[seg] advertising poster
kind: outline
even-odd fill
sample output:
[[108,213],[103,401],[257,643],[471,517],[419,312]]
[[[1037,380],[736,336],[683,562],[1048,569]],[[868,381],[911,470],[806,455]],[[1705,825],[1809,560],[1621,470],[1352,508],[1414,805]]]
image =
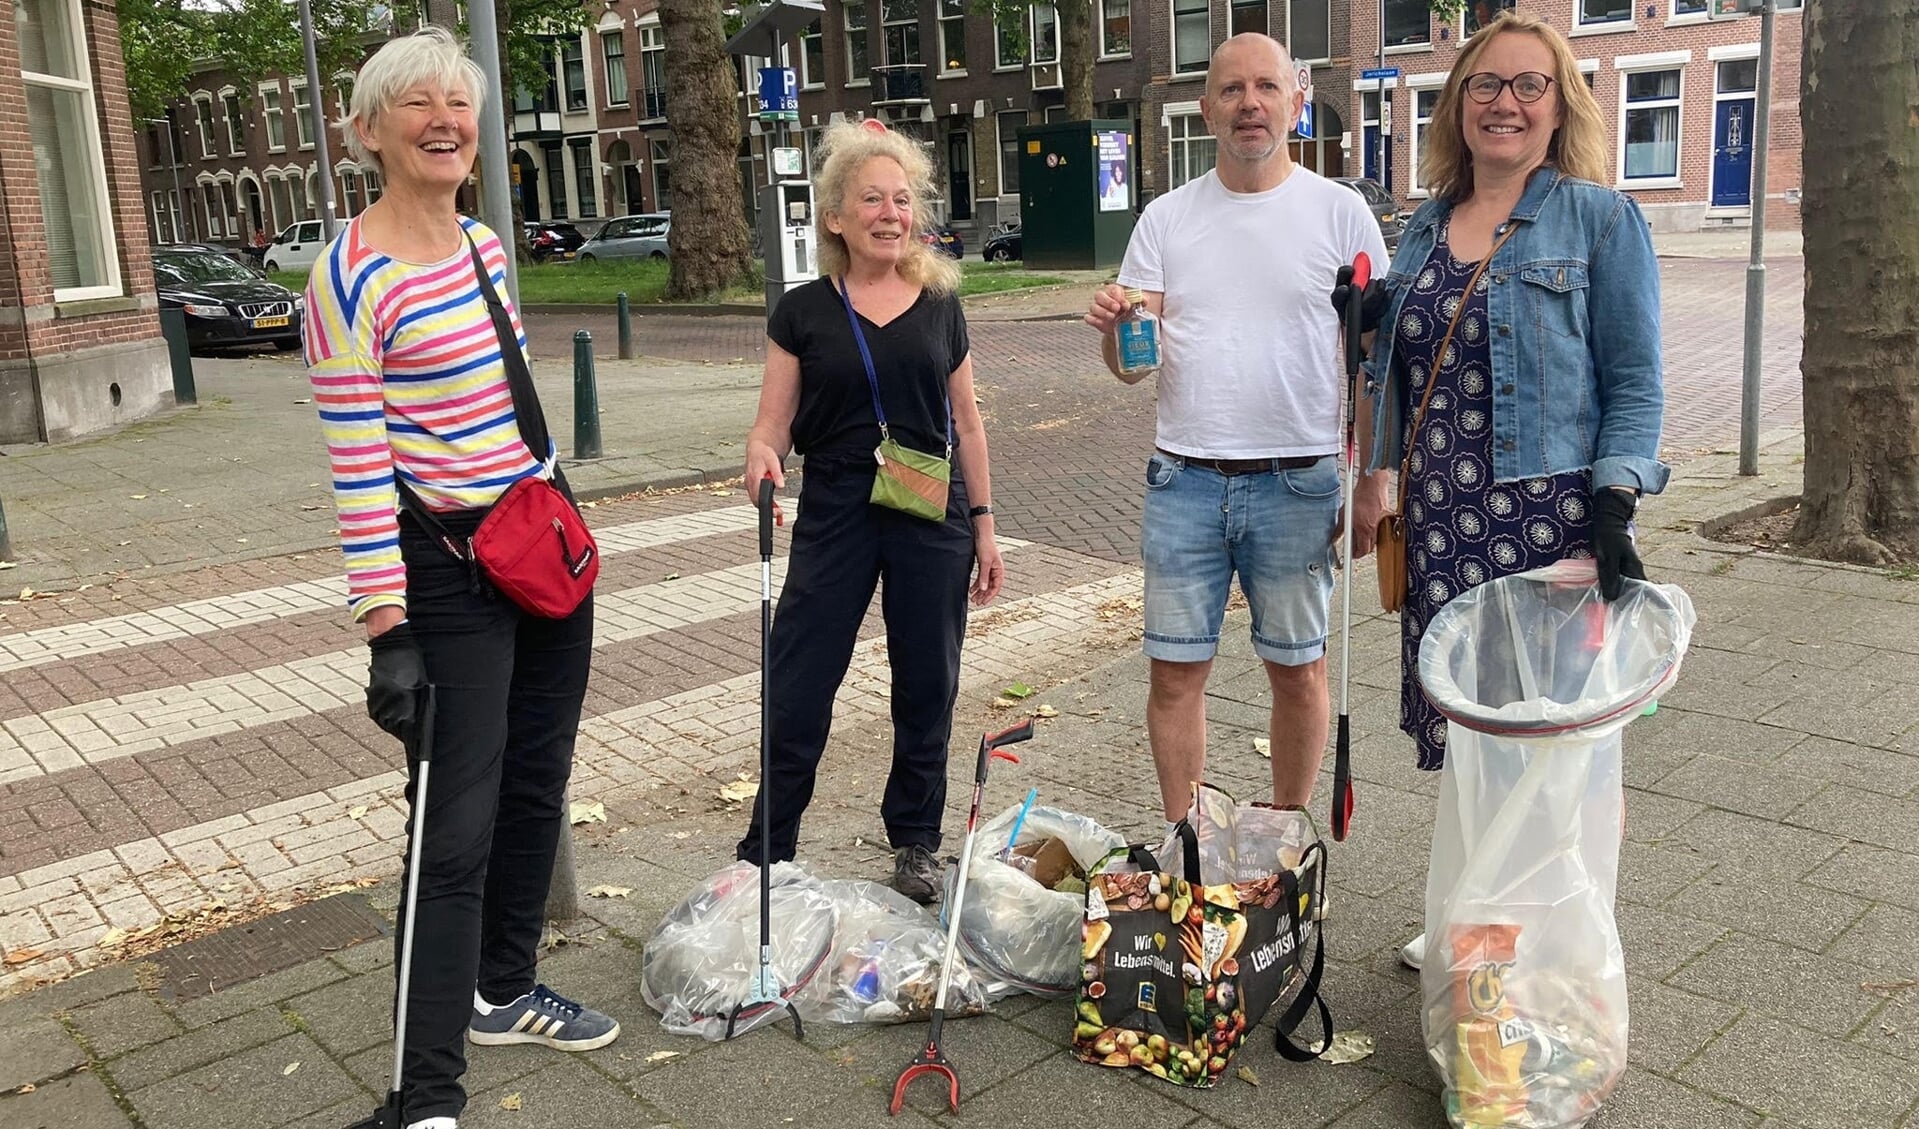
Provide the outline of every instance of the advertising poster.
[[1129,179],[1129,134],[1122,131],[1101,131],[1096,134],[1099,157],[1100,211],[1125,211],[1131,208],[1131,191]]

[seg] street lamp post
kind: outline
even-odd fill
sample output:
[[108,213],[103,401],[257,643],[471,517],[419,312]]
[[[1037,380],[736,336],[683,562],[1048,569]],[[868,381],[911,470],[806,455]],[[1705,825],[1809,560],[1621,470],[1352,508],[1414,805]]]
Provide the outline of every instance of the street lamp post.
[[1751,181],[1751,249],[1746,281],[1739,471],[1742,476],[1758,475],[1758,434],[1766,270],[1763,256],[1766,231],[1767,173],[1772,70],[1776,0],[1756,0],[1761,17],[1761,47],[1755,94],[1754,164]]
[[303,40],[305,69],[309,99],[310,126],[315,137],[315,153],[319,174],[316,178],[319,195],[318,205],[325,241],[330,244],[336,234],[336,222],[331,178],[332,174],[324,106],[316,59],[316,44],[309,0],[299,0],[299,14]]
[[1381,74],[1377,86],[1376,120],[1377,124],[1376,169],[1382,188],[1390,195],[1392,191],[1387,165],[1387,126],[1389,118],[1386,81],[1384,74],[1386,63],[1386,0],[1379,0],[1379,28],[1378,67]]

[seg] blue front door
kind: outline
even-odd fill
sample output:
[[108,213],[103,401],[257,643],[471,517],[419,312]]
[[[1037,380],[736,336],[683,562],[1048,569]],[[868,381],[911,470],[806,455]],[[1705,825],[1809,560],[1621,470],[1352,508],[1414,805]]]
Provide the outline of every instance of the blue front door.
[[1364,151],[1363,155],[1365,176],[1378,182],[1390,192],[1391,186],[1392,161],[1391,138],[1388,137],[1385,152],[1385,175],[1382,176],[1378,165],[1380,154],[1380,137],[1378,125],[1367,125],[1364,129]]
[[1713,207],[1742,207],[1750,205],[1753,155],[1752,138],[1756,101],[1749,99],[1728,99],[1717,102],[1714,142],[1714,156],[1711,201]]

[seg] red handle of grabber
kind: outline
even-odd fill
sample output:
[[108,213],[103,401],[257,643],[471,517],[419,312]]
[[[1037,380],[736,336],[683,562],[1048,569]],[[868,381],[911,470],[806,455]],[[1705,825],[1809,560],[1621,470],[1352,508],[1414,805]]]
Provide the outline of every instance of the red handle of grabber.
[[1353,275],[1351,283],[1355,291],[1363,290],[1370,280],[1370,273],[1371,267],[1370,256],[1364,252],[1359,252],[1356,256],[1353,263]]

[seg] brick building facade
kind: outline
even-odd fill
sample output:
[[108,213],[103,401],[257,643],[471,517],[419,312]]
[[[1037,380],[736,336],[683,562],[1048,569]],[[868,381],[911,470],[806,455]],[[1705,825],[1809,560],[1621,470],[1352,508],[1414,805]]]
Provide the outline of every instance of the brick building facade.
[[15,0],[15,19],[0,22],[0,218],[7,234],[0,242],[0,444],[63,440],[140,417],[172,402],[171,382],[143,232],[140,171],[129,116],[117,20],[112,0]]
[[[1225,36],[1246,30],[1265,31],[1287,43],[1313,73],[1316,139],[1292,144],[1301,162],[1327,175],[1372,176],[1410,207],[1425,198],[1415,168],[1418,140],[1464,37],[1499,10],[1517,7],[1537,14],[1566,34],[1605,116],[1616,186],[1635,196],[1657,231],[1747,225],[1760,19],[1708,21],[1706,0],[1473,0],[1462,20],[1438,21],[1422,0],[1211,0],[1164,0],[1170,17],[1151,32],[1152,81],[1145,92],[1143,194],[1168,190],[1211,167],[1214,149],[1199,112],[1206,56]],[[1783,0],[1776,26],[1769,174],[1768,223],[1797,228],[1801,138],[1798,115],[1802,38],[1797,0]],[[1381,82],[1362,79],[1363,71],[1380,67],[1381,9],[1387,31],[1383,65],[1401,73],[1384,81],[1385,114],[1380,114]],[[1382,175],[1378,142],[1382,126],[1387,144]]]

